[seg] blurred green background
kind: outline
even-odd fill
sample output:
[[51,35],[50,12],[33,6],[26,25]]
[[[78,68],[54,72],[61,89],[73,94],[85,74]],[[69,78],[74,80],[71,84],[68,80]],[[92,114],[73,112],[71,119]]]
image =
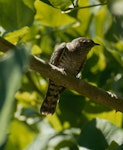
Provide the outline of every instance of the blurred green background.
[[[54,115],[44,117],[39,114],[39,110],[47,89],[48,79],[35,71],[31,70],[25,73],[23,71],[29,64],[29,52],[27,47],[20,47],[15,51],[11,51],[6,54],[1,53],[0,60],[0,150],[81,150],[123,150],[123,120],[122,113],[112,110],[94,102],[87,98],[79,95],[74,91],[70,91],[66,90],[62,95],[58,106]],[[82,73],[82,78],[86,81],[105,90],[113,92],[123,98],[123,8],[122,10],[123,0],[58,0],[0,0],[0,33],[2,37],[14,44],[27,43],[31,45],[31,53],[43,59],[48,62],[55,47],[62,42],[69,42],[75,38],[82,36],[91,38],[102,46],[99,47],[94,47],[89,54],[85,68]],[[94,5],[97,4],[101,4],[99,6],[85,7]]]

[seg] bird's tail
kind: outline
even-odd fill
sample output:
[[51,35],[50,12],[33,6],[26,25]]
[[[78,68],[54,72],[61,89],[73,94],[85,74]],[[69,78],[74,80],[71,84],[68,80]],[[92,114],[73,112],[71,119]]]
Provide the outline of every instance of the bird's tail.
[[64,90],[64,87],[56,85],[55,84],[53,81],[49,80],[49,84],[45,99],[44,100],[40,109],[40,113],[43,115],[46,115],[51,114],[52,115],[55,111],[56,107],[60,97],[60,93]]

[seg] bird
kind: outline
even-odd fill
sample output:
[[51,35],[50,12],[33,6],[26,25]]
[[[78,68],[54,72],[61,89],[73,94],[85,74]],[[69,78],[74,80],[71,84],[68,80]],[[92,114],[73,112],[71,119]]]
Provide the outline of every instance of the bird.
[[[84,68],[86,61],[87,55],[93,46],[99,45],[101,44],[96,43],[92,40],[88,38],[84,37],[79,37],[74,39],[70,42],[66,43],[64,42],[62,43],[56,48],[51,56],[49,63],[57,67],[62,69],[67,73],[71,74],[73,76],[77,77],[78,73]],[[60,98],[60,94],[65,90],[65,87],[59,85],[53,81],[49,79],[48,87],[45,98],[40,109],[40,113],[43,115],[53,115],[56,109],[57,103],[58,103]]]

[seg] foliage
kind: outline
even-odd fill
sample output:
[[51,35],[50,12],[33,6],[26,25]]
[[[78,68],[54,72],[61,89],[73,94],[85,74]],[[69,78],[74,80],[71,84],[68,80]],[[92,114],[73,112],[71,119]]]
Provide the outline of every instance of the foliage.
[[[23,68],[28,65],[28,52],[25,47],[18,46],[19,48],[13,52],[12,51],[0,57],[0,106],[0,150],[18,150],[30,150],[34,149],[39,150],[57,150],[61,149],[80,150],[84,149],[103,150],[118,150],[123,149],[123,145],[122,114],[95,103],[87,98],[83,97],[72,91],[65,91],[62,95],[55,114],[51,116],[44,117],[39,114],[39,109],[45,95],[47,86],[47,79],[34,71],[23,73]],[[48,61],[53,50],[56,45],[62,42],[68,42],[77,37],[82,36],[89,37],[102,46],[96,47],[89,53],[87,63],[82,74],[83,79],[103,89],[114,92],[120,96],[123,96],[123,41],[123,19],[122,0],[97,0],[93,1],[89,0],[84,1],[70,0],[41,0],[43,1],[35,0],[0,0],[0,15],[1,35],[7,40],[14,44],[23,43],[29,43],[31,46],[31,53],[37,55],[47,61]],[[84,7],[87,6],[104,3],[106,4],[92,7]]]

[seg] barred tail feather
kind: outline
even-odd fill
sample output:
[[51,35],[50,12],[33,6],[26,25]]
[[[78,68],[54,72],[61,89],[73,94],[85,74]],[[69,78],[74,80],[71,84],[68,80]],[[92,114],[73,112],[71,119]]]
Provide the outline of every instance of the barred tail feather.
[[54,82],[50,80],[49,83],[49,84],[46,96],[43,102],[41,107],[40,112],[42,115],[46,115],[51,114],[52,115],[55,111],[56,107],[60,97],[60,94],[64,89],[65,88],[54,84]]
[[51,114],[52,115],[55,111],[57,105],[58,99],[56,98],[53,97],[55,96],[47,96],[44,100],[42,105],[40,111],[42,115],[46,115]]

